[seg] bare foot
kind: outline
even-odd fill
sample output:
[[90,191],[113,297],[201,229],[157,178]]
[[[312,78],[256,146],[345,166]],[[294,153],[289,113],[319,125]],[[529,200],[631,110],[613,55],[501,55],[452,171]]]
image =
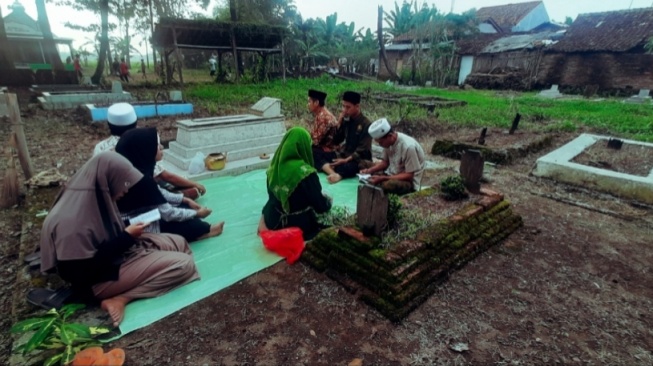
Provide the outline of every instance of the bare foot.
[[340,174],[335,173],[328,176],[327,179],[329,183],[334,184],[338,182],[343,179],[342,178]]
[[224,226],[225,222],[223,221],[220,222],[211,226],[211,229],[209,233],[210,236],[219,236],[223,231]]
[[112,318],[114,327],[118,327],[122,320],[123,320],[125,307],[127,303],[131,302],[131,298],[126,297],[122,296],[117,296],[112,298],[106,299],[101,302],[101,308],[107,312],[110,316]]
[[200,240],[212,237],[219,236],[223,231],[224,225],[224,221],[211,225],[210,230],[208,233],[196,239],[196,240]]

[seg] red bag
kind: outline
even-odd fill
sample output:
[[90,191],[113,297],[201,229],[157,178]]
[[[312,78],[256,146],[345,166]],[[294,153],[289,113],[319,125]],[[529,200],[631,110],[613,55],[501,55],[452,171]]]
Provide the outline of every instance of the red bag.
[[298,260],[305,246],[302,230],[296,227],[283,228],[285,229],[263,231],[259,233],[265,247],[267,249],[285,258],[288,264],[292,264]]

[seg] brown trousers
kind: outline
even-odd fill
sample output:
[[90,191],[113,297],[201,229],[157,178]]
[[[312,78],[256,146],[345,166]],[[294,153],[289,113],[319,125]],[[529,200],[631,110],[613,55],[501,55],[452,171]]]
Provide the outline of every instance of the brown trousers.
[[107,299],[120,295],[134,299],[156,297],[199,278],[188,242],[180,236],[171,234],[143,234],[135,245],[126,255],[126,261],[121,265],[118,280],[100,283],[93,286],[93,292],[98,299]]

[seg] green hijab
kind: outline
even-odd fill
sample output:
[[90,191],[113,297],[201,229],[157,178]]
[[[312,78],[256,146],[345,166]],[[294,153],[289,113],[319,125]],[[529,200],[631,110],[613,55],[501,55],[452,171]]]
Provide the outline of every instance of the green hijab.
[[271,164],[267,171],[267,181],[269,189],[282,204],[283,209],[287,214],[289,211],[289,204],[288,199],[301,181],[316,170],[313,166],[313,157],[311,145],[312,140],[309,133],[306,129],[299,127],[293,127],[285,134],[272,159]]

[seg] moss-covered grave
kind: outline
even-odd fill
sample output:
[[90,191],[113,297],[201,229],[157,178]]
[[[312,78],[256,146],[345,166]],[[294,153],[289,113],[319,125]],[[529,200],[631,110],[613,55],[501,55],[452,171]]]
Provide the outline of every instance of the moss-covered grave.
[[515,159],[525,156],[531,153],[540,151],[549,146],[553,143],[553,135],[538,135],[536,136],[526,136],[518,142],[503,146],[483,145],[463,141],[470,141],[466,139],[462,141],[453,140],[448,139],[436,140],[432,146],[431,153],[435,155],[439,155],[451,158],[460,159],[465,150],[476,150],[480,151],[484,161],[487,161],[498,164],[509,164]]
[[[452,213],[421,230],[415,237],[384,248],[379,238],[363,236],[356,227],[334,227],[323,231],[307,245],[301,259],[340,282],[349,290],[359,295],[362,300],[375,308],[386,317],[394,321],[400,321],[430,296],[449,274],[509,235],[522,225],[522,218],[514,213],[509,202],[500,193],[482,188],[480,194],[472,197]],[[438,189],[428,189],[403,198],[427,202],[430,195],[439,195]]]

